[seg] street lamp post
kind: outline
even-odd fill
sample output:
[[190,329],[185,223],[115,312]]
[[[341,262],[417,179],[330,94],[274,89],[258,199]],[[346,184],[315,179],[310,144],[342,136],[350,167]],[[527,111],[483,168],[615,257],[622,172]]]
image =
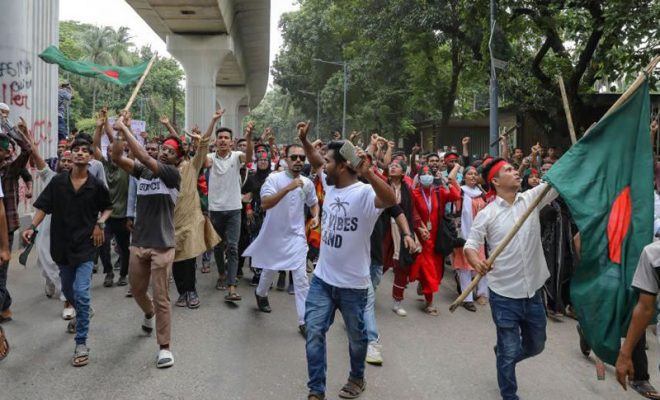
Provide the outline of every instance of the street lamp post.
[[343,106],[342,129],[342,137],[345,138],[346,136],[346,124],[347,102],[348,80],[348,65],[346,61],[341,61],[337,62],[322,60],[314,57],[313,61],[335,65],[343,66]]
[[498,105],[498,93],[497,76],[493,52],[493,40],[496,24],[496,0],[490,0],[490,13],[491,33],[489,43],[491,65],[490,78],[489,121],[489,137],[491,145],[489,150],[491,155],[495,157],[499,156],[499,144]]
[[316,98],[317,111],[316,126],[316,137],[317,141],[320,137],[319,135],[320,113],[320,90],[315,93],[307,91],[301,90],[299,90],[300,93],[308,95],[315,96]]

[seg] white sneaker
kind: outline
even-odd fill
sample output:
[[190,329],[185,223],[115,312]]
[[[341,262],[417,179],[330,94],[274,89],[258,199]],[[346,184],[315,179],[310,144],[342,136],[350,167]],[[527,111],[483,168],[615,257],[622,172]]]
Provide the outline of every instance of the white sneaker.
[[166,349],[161,349],[158,354],[157,361],[157,368],[164,368],[171,367],[174,363],[173,355],[172,352]]
[[150,318],[144,318],[142,324],[141,328],[145,333],[150,334],[153,330],[155,315],[155,314]]
[[407,311],[401,306],[401,302],[399,301],[394,301],[392,309],[397,315],[403,317],[407,315]]
[[381,345],[376,342],[370,342],[368,345],[366,360],[366,362],[370,364],[379,366],[383,364],[383,359],[381,349]]
[[62,318],[65,320],[71,320],[76,317],[76,312],[74,308],[71,306],[67,307],[65,307],[62,312]]

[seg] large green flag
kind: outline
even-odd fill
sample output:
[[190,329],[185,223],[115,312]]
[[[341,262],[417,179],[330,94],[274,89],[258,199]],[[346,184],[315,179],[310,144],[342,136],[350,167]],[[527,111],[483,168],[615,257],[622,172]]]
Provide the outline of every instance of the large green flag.
[[568,204],[580,232],[581,242],[581,260],[571,280],[571,299],[585,337],[597,356],[607,363],[615,365],[621,339],[625,335],[637,297],[630,285],[643,247],[652,241],[653,211],[653,157],[650,136],[650,100],[648,82],[645,82],[617,109],[602,119],[555,164],[545,177],[556,189]]
[[124,86],[140,78],[143,74],[149,62],[145,62],[131,67],[104,66],[88,62],[70,60],[55,46],[50,46],[38,56],[47,63],[58,64],[60,68],[78,75],[97,78],[104,80],[108,82]]

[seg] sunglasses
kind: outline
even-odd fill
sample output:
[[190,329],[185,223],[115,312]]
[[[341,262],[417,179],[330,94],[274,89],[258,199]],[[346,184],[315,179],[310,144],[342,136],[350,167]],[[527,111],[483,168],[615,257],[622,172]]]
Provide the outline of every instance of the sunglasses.
[[305,163],[306,157],[305,155],[290,155],[289,157],[292,161],[296,161],[299,160]]

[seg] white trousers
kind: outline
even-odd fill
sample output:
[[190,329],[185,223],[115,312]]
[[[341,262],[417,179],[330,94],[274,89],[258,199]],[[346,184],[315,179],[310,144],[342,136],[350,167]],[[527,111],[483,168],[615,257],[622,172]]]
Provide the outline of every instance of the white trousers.
[[[467,270],[463,269],[456,269],[455,272],[457,273],[460,286],[463,292],[469,285],[473,278],[477,275],[476,271]],[[488,293],[487,278],[485,275],[480,281],[477,287],[477,292],[478,296],[482,296],[488,298]],[[474,301],[473,292],[470,292],[465,300],[470,302]]]
[[50,220],[51,216],[47,215],[40,226],[39,231],[35,240],[35,246],[38,253],[37,264],[42,271],[43,277],[48,281],[53,283],[56,289],[56,294],[59,294],[60,301],[64,301],[66,300],[62,292],[61,281],[59,267],[53,260],[50,253]]
[[[305,310],[305,303],[310,287],[305,266],[301,267],[291,271],[293,280],[295,296],[295,300],[298,317],[298,325],[304,324]],[[263,269],[261,273],[260,279],[256,290],[256,294],[261,297],[267,297],[271,285],[280,272],[277,270]]]

